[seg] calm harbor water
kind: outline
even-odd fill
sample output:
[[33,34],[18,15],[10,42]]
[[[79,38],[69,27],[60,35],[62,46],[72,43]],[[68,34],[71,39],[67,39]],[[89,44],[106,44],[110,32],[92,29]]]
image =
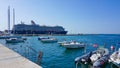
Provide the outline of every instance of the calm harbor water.
[[[0,43],[1,43],[8,47],[9,48],[15,51],[32,61],[36,63],[37,61],[38,52],[41,51],[43,52],[43,56],[40,64],[43,68],[75,68],[75,66],[74,59],[79,56],[83,55],[85,50],[83,49],[85,48],[77,49],[67,49],[61,46],[57,43],[43,43],[39,41],[38,40],[38,36],[26,36],[27,38],[26,42],[22,43],[10,44],[6,44],[5,40],[2,40],[1,38]],[[97,49],[93,47],[92,44],[98,44],[99,46],[103,46],[105,43],[105,47],[109,49],[110,51],[110,46],[112,45],[116,47],[117,45],[117,50],[120,46],[116,43],[120,43],[120,35],[110,34],[100,34],[96,35],[88,35],[66,36],[53,36],[59,40],[57,41],[63,41],[65,39],[68,41],[74,40],[76,41],[83,42],[87,43],[86,52],[89,52],[94,50]],[[78,68],[90,68],[89,65],[81,65],[79,64]],[[105,68],[109,68],[111,67],[108,63],[105,67]]]

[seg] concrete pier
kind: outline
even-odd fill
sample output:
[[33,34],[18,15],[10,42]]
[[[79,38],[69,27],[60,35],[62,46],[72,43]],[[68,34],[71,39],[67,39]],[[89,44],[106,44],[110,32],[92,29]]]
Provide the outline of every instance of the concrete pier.
[[0,45],[0,68],[42,68],[42,67],[25,58],[17,53],[13,51],[1,44]]

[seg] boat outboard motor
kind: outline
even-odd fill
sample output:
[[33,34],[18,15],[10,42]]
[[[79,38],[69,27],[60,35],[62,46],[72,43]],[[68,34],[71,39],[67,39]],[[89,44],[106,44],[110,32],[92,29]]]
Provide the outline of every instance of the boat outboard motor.
[[101,66],[102,66],[108,61],[109,57],[109,55],[106,55],[102,57],[94,63],[93,64],[93,68],[101,68]]
[[90,52],[82,56],[78,57],[75,59],[75,63],[80,63],[80,62],[85,64],[91,61],[90,58],[92,54],[92,52]]

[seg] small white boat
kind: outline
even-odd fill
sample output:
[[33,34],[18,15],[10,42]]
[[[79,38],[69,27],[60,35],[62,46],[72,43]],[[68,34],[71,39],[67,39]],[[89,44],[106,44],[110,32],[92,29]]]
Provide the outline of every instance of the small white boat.
[[8,38],[10,39],[6,39],[6,43],[15,43],[24,42],[26,40],[23,38]]
[[52,43],[57,42],[57,39],[55,38],[49,37],[47,38],[43,38],[42,37],[41,42],[48,43]]
[[66,48],[81,48],[86,46],[86,44],[85,43],[81,43],[73,41],[69,42],[67,42],[60,44]]
[[119,68],[120,66],[120,47],[119,50],[114,52],[110,57],[109,62],[113,63],[115,65]]

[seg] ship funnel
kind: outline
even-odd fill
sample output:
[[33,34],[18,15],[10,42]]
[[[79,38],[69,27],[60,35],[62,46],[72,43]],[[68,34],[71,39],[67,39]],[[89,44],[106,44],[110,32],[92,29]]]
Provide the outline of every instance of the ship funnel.
[[32,20],[31,19],[31,24],[34,25],[36,25],[34,21]]

